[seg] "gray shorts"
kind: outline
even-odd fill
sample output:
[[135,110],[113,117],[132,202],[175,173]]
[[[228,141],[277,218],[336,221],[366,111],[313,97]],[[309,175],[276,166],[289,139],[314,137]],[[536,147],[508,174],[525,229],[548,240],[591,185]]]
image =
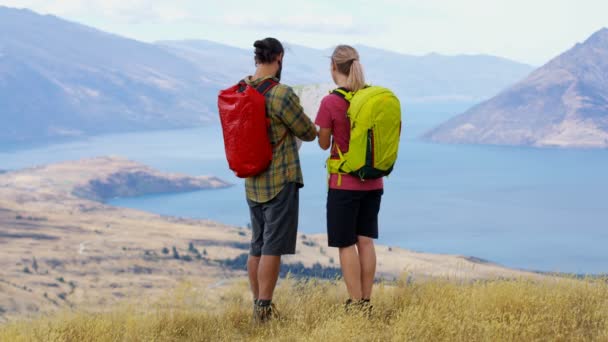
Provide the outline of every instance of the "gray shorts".
[[278,195],[270,201],[265,203],[259,203],[247,200],[249,206],[251,218],[252,236],[250,255],[255,256],[267,255],[272,256],[279,256],[289,254],[295,254],[297,236],[299,203],[299,185],[295,183],[288,183]]

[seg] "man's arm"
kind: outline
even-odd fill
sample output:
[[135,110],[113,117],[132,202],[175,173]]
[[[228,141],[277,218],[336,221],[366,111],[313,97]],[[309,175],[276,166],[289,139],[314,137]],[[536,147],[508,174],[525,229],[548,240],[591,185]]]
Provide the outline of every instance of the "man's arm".
[[281,118],[283,122],[292,132],[295,136],[304,141],[313,141],[317,136],[317,131],[314,124],[305,113],[298,97],[291,88],[287,88],[286,93],[281,104],[282,104],[281,113],[282,113]]

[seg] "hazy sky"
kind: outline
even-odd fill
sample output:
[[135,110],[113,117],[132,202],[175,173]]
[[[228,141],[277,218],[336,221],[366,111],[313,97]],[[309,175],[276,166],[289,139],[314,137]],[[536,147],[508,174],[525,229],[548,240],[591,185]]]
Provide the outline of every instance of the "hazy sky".
[[408,0],[288,1],[266,0],[260,1],[146,0],[0,0],[0,5],[29,8],[42,13],[51,13],[107,31],[145,41],[173,39],[206,39],[242,47],[250,47],[253,40],[270,35],[295,44],[324,48],[340,43],[361,44],[412,54],[435,52],[446,54],[481,53],[501,56],[536,65],[542,64],[603,27],[608,27],[608,0]]

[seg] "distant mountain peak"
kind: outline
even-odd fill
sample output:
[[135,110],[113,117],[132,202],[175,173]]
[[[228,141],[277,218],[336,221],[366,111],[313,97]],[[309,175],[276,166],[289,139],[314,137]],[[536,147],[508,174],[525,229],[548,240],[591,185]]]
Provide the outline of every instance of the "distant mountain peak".
[[587,39],[584,44],[586,45],[590,44],[597,45],[595,44],[600,44],[608,46],[608,28],[603,28],[596,32]]
[[199,77],[195,66],[160,47],[107,33],[88,26],[68,21],[52,15],[40,15],[30,10],[0,7],[0,101],[2,105],[0,119],[12,123],[0,128],[0,141],[25,141],[69,138],[102,133],[151,129],[191,127],[204,124],[215,117],[212,113],[215,89]]
[[512,145],[524,145],[542,147],[550,146],[592,148],[608,148],[608,29],[604,28],[595,33],[584,42],[563,53],[532,73],[527,78],[489,100],[450,120],[427,134],[426,138],[436,142]]
[[34,11],[28,8],[11,7],[0,5],[0,14],[11,15],[16,15],[36,17],[42,17],[53,18],[61,20],[61,19],[56,16],[52,14],[41,14]]

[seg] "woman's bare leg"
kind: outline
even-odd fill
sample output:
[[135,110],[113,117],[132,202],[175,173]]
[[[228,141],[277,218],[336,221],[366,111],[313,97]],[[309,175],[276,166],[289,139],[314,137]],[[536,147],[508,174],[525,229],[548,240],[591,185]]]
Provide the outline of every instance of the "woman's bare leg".
[[370,299],[375,278],[376,268],[376,253],[373,239],[362,236],[358,236],[357,246],[360,265],[360,279],[362,295],[362,299]]
[[340,262],[343,275],[349,295],[352,300],[358,300],[362,299],[361,276],[361,265],[360,263],[356,245],[351,246],[339,249]]

